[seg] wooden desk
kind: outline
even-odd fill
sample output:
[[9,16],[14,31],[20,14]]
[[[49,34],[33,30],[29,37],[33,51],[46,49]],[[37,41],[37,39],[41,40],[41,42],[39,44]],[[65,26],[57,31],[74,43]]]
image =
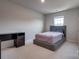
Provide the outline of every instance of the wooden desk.
[[4,41],[10,40],[14,40],[14,45],[15,47],[19,47],[25,45],[25,33],[11,33],[9,34],[0,34],[0,59],[1,59],[1,42]]

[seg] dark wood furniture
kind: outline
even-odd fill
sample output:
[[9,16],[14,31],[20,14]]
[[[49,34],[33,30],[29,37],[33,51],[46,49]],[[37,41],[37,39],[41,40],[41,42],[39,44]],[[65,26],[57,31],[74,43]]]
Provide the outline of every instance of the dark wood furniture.
[[12,39],[14,39],[14,46],[19,47],[25,45],[25,33],[16,33],[18,34],[14,33],[16,34],[12,34]]
[[1,39],[0,41],[0,59],[1,59]]
[[25,45],[25,33],[23,32],[21,33],[14,33],[4,34],[0,34],[0,59],[1,59],[1,42],[4,41],[10,40],[14,40],[14,45],[15,47],[19,47]]
[[42,41],[37,39],[34,40],[34,44],[38,45],[42,47],[44,47],[50,50],[54,51],[58,49],[66,40],[66,26],[50,26],[50,31],[58,32],[62,32],[64,34],[61,40],[60,40],[54,44],[50,44],[47,42]]

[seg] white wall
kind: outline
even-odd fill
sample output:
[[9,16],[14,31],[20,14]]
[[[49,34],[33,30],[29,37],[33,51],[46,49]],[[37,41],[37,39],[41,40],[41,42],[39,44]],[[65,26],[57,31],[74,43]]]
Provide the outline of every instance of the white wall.
[[[25,39],[28,40],[34,39],[36,33],[42,32],[43,30],[43,20],[44,22],[43,18],[44,19],[43,15],[39,13],[29,9],[25,8],[24,7],[8,1],[2,1],[0,0],[0,34],[3,33],[8,33],[21,32],[25,32]],[[9,43],[5,45],[12,45],[11,42],[7,42]],[[5,46],[3,43],[1,44],[4,46]]]
[[78,37],[77,33],[78,35],[78,30],[79,26],[78,24],[79,14],[79,8],[77,8],[75,9],[69,10],[56,13],[52,14],[50,14],[46,15],[46,19],[45,23],[46,27],[45,25],[45,31],[48,31],[50,26],[51,25],[55,24],[53,23],[54,19],[54,16],[64,16],[66,18],[64,20],[65,24],[63,24],[67,26],[67,39],[68,41],[77,42]]

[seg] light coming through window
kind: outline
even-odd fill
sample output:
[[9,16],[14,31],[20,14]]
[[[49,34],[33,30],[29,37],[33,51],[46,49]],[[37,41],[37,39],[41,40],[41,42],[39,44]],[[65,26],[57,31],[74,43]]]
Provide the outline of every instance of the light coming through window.
[[64,16],[56,16],[58,17],[54,17],[54,25],[57,26],[63,26],[64,24]]

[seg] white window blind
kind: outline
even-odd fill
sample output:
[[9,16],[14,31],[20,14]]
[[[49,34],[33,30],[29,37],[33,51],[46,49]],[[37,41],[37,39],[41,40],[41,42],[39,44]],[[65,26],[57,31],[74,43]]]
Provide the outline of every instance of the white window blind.
[[58,17],[54,17],[54,26],[63,26],[64,24],[64,16],[56,16]]

